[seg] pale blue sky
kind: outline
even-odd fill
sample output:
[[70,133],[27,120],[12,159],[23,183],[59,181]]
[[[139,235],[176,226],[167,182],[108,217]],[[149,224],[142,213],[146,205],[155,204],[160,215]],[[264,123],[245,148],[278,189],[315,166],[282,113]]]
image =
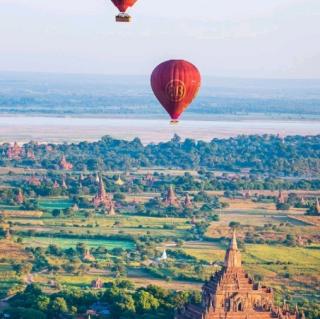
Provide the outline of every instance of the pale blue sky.
[[116,11],[110,0],[0,0],[0,71],[30,71],[78,73],[131,74],[149,74],[156,65],[164,60],[172,58],[185,58],[198,65],[203,74],[214,76],[239,77],[287,78],[320,78],[320,0],[139,0],[134,8],[129,11],[135,21],[131,24],[117,24],[113,21]]

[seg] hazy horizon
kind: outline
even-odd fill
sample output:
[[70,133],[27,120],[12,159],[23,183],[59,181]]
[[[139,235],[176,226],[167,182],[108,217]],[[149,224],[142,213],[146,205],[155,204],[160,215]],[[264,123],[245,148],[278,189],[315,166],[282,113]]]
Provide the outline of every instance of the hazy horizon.
[[129,13],[133,16],[133,23],[126,25],[116,24],[113,19],[117,11],[110,1],[102,0],[59,0],[42,2],[38,0],[0,0],[0,35],[3,43],[0,49],[0,70],[7,71],[47,72],[72,74],[149,75],[157,64],[170,58],[180,58],[189,60],[198,66],[203,75],[226,78],[315,79],[320,79],[320,46],[317,40],[320,36],[320,4],[318,0],[272,0],[266,1],[244,0],[240,2],[235,0],[227,0],[222,3],[217,0],[177,0],[147,1],[139,0]]

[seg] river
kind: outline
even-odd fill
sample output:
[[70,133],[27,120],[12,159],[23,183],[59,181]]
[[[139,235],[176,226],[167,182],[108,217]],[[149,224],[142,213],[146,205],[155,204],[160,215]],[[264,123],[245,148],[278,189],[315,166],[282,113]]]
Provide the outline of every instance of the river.
[[16,141],[20,143],[34,140],[43,143],[53,143],[87,141],[95,141],[105,135],[109,135],[116,138],[130,140],[138,136],[143,143],[158,142],[169,140],[175,133],[184,138],[190,138],[207,141],[213,138],[224,138],[233,137],[242,134],[246,135],[253,134],[280,134],[280,136],[295,135],[315,135],[320,134],[320,121],[304,120],[243,119],[235,120],[212,120],[208,121],[200,120],[183,120],[177,125],[170,125],[168,120],[142,119],[75,118],[61,117],[34,117],[20,116],[16,117],[4,116],[0,116],[0,142],[12,142]]

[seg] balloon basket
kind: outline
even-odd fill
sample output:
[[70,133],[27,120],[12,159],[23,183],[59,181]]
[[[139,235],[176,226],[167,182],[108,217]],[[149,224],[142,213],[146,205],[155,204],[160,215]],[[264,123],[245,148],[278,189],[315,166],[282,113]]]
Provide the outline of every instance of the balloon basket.
[[178,125],[179,124],[179,120],[171,120],[170,123],[170,125]]
[[121,14],[117,15],[115,19],[116,19],[116,22],[128,23],[131,22],[132,19],[131,16],[125,13],[119,13]]

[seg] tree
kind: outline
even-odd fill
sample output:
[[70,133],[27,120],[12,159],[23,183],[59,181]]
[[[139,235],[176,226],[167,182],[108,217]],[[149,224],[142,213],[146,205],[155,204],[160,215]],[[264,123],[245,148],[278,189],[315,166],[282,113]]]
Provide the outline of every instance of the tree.
[[61,297],[55,297],[51,302],[49,306],[50,308],[50,312],[52,312],[54,314],[60,314],[67,313],[68,311],[68,307],[65,299]]
[[116,318],[119,318],[124,315],[131,315],[135,313],[136,312],[134,300],[132,296],[130,294],[121,292],[121,294],[117,296],[117,298],[112,306],[112,314],[116,316]]
[[44,312],[47,312],[49,304],[50,304],[50,298],[44,295],[42,295],[38,296],[35,300],[35,303],[37,307],[37,309],[38,309]]
[[19,308],[12,308],[5,310],[5,313],[9,315],[11,319],[45,319],[47,318],[46,315],[42,312],[34,309],[18,307]]
[[158,300],[152,295],[149,292],[142,290],[136,293],[134,297],[137,312],[142,313],[148,312],[152,310],[157,310],[160,304]]

